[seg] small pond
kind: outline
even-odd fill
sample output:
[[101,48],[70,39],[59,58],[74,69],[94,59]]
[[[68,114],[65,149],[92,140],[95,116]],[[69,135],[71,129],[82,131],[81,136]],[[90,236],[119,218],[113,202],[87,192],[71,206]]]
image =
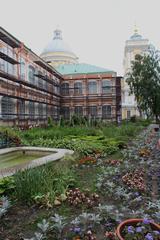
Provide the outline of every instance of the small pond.
[[0,169],[8,168],[13,167],[17,165],[25,164],[26,163],[32,160],[46,156],[51,154],[51,152],[43,151],[24,150],[17,150],[15,151],[14,151],[0,155]]
[[65,154],[73,154],[73,150],[63,149],[50,148],[38,147],[33,147],[26,146],[22,147],[16,147],[0,149],[0,178],[10,176],[14,174],[19,170],[24,170],[24,169],[36,167],[47,163],[59,160],[65,156]]

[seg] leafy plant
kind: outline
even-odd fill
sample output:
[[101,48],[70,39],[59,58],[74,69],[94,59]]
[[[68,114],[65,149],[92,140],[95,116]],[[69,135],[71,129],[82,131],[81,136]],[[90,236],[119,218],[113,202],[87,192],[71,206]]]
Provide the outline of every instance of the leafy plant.
[[0,181],[0,196],[5,194],[6,195],[10,194],[15,189],[15,185],[14,178],[12,177],[4,177],[6,178],[1,178]]
[[62,239],[62,232],[66,224],[65,222],[65,218],[57,214],[55,214],[52,218],[51,216],[51,220],[53,223],[51,226],[51,228],[56,230],[56,235],[57,239]]
[[7,197],[2,197],[0,200],[0,218],[4,215],[5,215],[8,210],[9,209],[11,205],[10,202]]

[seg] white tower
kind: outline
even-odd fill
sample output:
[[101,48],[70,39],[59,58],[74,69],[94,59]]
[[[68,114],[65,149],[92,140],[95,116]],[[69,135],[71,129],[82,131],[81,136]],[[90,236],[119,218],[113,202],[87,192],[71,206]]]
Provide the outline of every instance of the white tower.
[[138,32],[137,28],[135,27],[134,33],[130,38],[130,39],[126,41],[125,45],[124,54],[124,59],[123,63],[124,71],[124,78],[122,84],[122,118],[124,119],[128,119],[132,116],[137,115],[135,116],[139,116],[139,112],[137,108],[137,106],[134,95],[129,95],[129,87],[127,83],[126,82],[126,76],[129,71],[131,71],[131,62],[134,61],[135,57],[135,55],[139,54],[143,54],[148,51],[149,45],[149,41],[148,39],[144,39]]

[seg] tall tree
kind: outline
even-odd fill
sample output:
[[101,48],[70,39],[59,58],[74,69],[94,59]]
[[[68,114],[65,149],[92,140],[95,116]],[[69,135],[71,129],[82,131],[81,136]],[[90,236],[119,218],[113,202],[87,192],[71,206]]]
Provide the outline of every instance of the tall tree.
[[156,49],[150,49],[148,53],[142,56],[143,55],[136,55],[134,61],[132,61],[132,65],[131,70],[127,75],[127,80],[126,80],[130,88],[130,94],[134,94],[136,99],[138,108],[142,111],[148,116],[153,116],[157,119],[156,120],[157,123],[160,119],[160,55],[159,51],[155,50]]

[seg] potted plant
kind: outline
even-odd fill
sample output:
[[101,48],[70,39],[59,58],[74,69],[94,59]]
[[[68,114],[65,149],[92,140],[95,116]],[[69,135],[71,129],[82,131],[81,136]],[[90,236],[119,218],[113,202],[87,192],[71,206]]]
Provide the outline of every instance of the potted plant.
[[159,130],[159,126],[158,125],[154,127],[155,132],[158,132]]
[[160,239],[160,225],[159,225],[155,223],[151,220],[147,219],[140,219],[136,218],[138,219],[129,219],[122,222],[118,225],[116,232],[116,234],[119,240],[132,240],[136,239],[141,240],[156,240]]

